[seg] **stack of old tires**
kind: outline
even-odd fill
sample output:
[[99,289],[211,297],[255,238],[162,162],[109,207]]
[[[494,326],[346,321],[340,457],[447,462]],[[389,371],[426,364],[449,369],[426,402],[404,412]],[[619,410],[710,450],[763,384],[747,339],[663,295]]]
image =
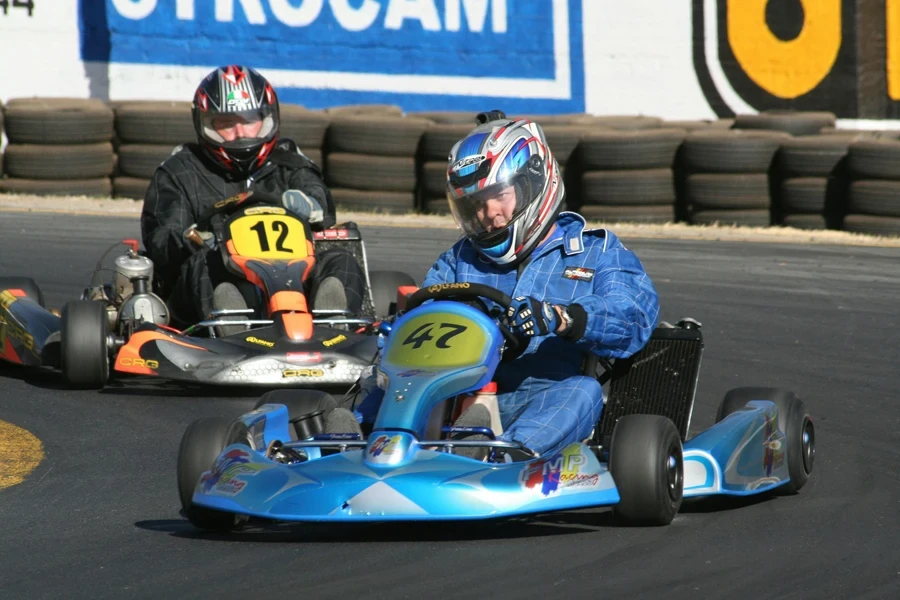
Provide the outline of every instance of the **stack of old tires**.
[[328,114],[331,118],[325,144],[325,165],[326,181],[330,188],[336,205],[346,210],[363,210],[390,213],[407,213],[416,210],[417,155],[421,138],[432,122],[425,119],[396,116],[387,112],[355,113],[349,110],[337,111],[331,109]]
[[421,145],[421,164],[418,189],[418,205],[421,211],[427,214],[445,214],[450,212],[446,192],[446,186],[449,154],[454,144],[465,136],[476,126],[475,113],[446,113],[446,116],[440,113],[421,113],[422,118],[427,118],[433,122],[423,134]]
[[280,104],[280,137],[288,138],[294,141],[305,155],[321,168],[323,165],[322,150],[330,119],[329,115],[321,111],[309,110],[299,105],[287,104]]
[[690,132],[684,140],[681,160],[684,176],[683,206],[679,206],[679,215],[692,224],[714,224],[768,227],[772,222],[770,179],[774,156],[782,143],[791,138],[790,134],[782,132],[733,129],[719,131],[708,129]]
[[8,193],[46,195],[80,195],[109,197],[111,193],[110,176],[113,172],[115,160],[113,149],[113,111],[99,100],[22,98],[10,100],[4,110],[4,124],[8,143],[4,157],[4,178],[0,180],[0,191]]
[[583,170],[581,177],[579,210],[586,218],[612,222],[662,223],[675,221],[676,185],[674,166],[677,152],[686,135],[685,129],[661,127],[661,120],[649,117],[634,117],[629,120],[609,117],[598,117],[593,127],[585,133],[579,148],[579,157]]
[[190,102],[148,101],[127,101],[114,104],[118,159],[117,173],[113,181],[114,195],[121,198],[143,199],[150,179],[158,166],[180,145],[197,140],[192,123]]
[[777,168],[779,182],[773,204],[774,222],[786,226],[804,229],[821,229],[837,227],[842,201],[846,194],[846,159],[850,145],[860,134],[844,135],[823,135],[803,136],[785,140],[778,151]]
[[846,205],[846,212],[843,218],[842,228],[847,231],[878,235],[900,235],[900,141],[885,139],[867,139],[853,142],[850,146],[848,156],[848,165],[851,180]]

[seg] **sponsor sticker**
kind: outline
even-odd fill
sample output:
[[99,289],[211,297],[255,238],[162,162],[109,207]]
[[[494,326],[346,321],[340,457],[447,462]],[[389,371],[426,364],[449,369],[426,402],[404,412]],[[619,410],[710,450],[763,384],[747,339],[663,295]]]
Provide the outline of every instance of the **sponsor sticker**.
[[569,279],[583,281],[591,281],[594,276],[595,270],[583,267],[568,267],[564,270],[563,277]]

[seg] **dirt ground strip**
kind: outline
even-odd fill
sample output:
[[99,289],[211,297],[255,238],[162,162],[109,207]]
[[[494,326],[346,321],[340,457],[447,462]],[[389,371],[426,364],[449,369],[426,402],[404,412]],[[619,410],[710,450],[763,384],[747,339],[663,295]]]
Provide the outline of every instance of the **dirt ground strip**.
[[[882,237],[839,231],[804,230],[785,227],[745,227],[714,225],[691,225],[676,223],[657,225],[626,223],[607,223],[588,220],[589,225],[596,227],[608,226],[623,238],[707,240],[862,246],[900,247],[900,237]],[[135,218],[141,213],[142,201],[80,197],[44,197],[24,195],[0,194],[0,212],[49,212]],[[451,217],[443,216],[412,214],[405,215],[381,214],[377,212],[339,211],[340,221],[354,221],[360,225],[423,228],[455,229],[455,225]]]

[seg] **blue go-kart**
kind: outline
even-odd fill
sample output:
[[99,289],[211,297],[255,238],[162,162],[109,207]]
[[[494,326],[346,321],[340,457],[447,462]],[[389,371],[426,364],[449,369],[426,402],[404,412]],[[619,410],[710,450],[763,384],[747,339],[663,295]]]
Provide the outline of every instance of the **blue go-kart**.
[[[324,419],[336,401],[326,392],[310,390],[277,390],[266,393],[252,410],[236,420],[204,419],[191,423],[182,438],[178,459],[178,489],[186,516],[198,528],[228,531],[250,518],[295,522],[432,521],[498,518],[609,505],[622,522],[664,526],[672,521],[685,497],[721,495],[743,496],[776,492],[796,493],[806,482],[813,468],[815,439],[813,423],[802,401],[794,393],[774,388],[739,388],[728,392],[720,406],[715,425],[687,440],[702,345],[697,322],[689,320],[657,329],[647,347],[630,360],[611,365],[586,360],[585,371],[599,376],[608,389],[604,416],[590,439],[569,445],[553,455],[540,456],[520,443],[495,439],[491,429],[452,427],[453,403],[489,384],[504,351],[512,351],[519,342],[494,314],[510,305],[510,297],[488,286],[464,283],[422,288],[408,298],[407,311],[393,323],[378,365],[378,379],[386,394],[369,435],[324,433]],[[459,455],[457,449],[468,446],[486,447],[484,461]],[[469,434],[480,434],[479,440],[465,439]]]

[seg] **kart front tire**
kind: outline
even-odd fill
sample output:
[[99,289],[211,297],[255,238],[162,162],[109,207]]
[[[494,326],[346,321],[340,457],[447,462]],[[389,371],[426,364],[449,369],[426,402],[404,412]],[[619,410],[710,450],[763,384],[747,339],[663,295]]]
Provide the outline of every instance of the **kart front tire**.
[[794,393],[786,389],[762,387],[742,387],[733,389],[727,392],[718,410],[716,422],[720,422],[733,413],[745,407],[747,403],[753,400],[764,400],[774,402],[778,411],[778,426],[785,438],[789,477],[789,481],[774,490],[778,493],[789,495],[796,494],[807,482],[812,471],[815,457],[815,429],[810,415],[802,400]]
[[405,272],[397,271],[369,271],[369,277],[376,318],[383,318],[395,314],[398,287],[405,286],[417,286],[415,280]]
[[107,382],[110,374],[108,343],[108,319],[103,303],[87,300],[75,300],[67,303],[63,308],[61,315],[60,346],[61,355],[60,359],[63,378],[69,387],[84,389],[102,389]]
[[45,301],[41,289],[33,279],[24,277],[0,277],[0,291],[10,289],[22,290],[27,297],[38,303],[41,307],[45,307]]
[[681,438],[675,424],[666,417],[644,414],[637,414],[620,417],[614,428],[610,445],[609,467],[621,500],[612,508],[616,518],[628,524],[661,526],[670,524],[680,507],[683,499],[684,470]]
[[183,435],[178,451],[177,468],[177,480],[180,502],[187,518],[196,528],[217,531],[230,531],[236,527],[236,518],[234,514],[194,505],[192,501],[194,490],[204,472],[210,470],[218,457],[225,448],[234,443],[250,443],[246,426],[241,421],[234,421],[224,418],[206,418],[197,420],[190,424]]

